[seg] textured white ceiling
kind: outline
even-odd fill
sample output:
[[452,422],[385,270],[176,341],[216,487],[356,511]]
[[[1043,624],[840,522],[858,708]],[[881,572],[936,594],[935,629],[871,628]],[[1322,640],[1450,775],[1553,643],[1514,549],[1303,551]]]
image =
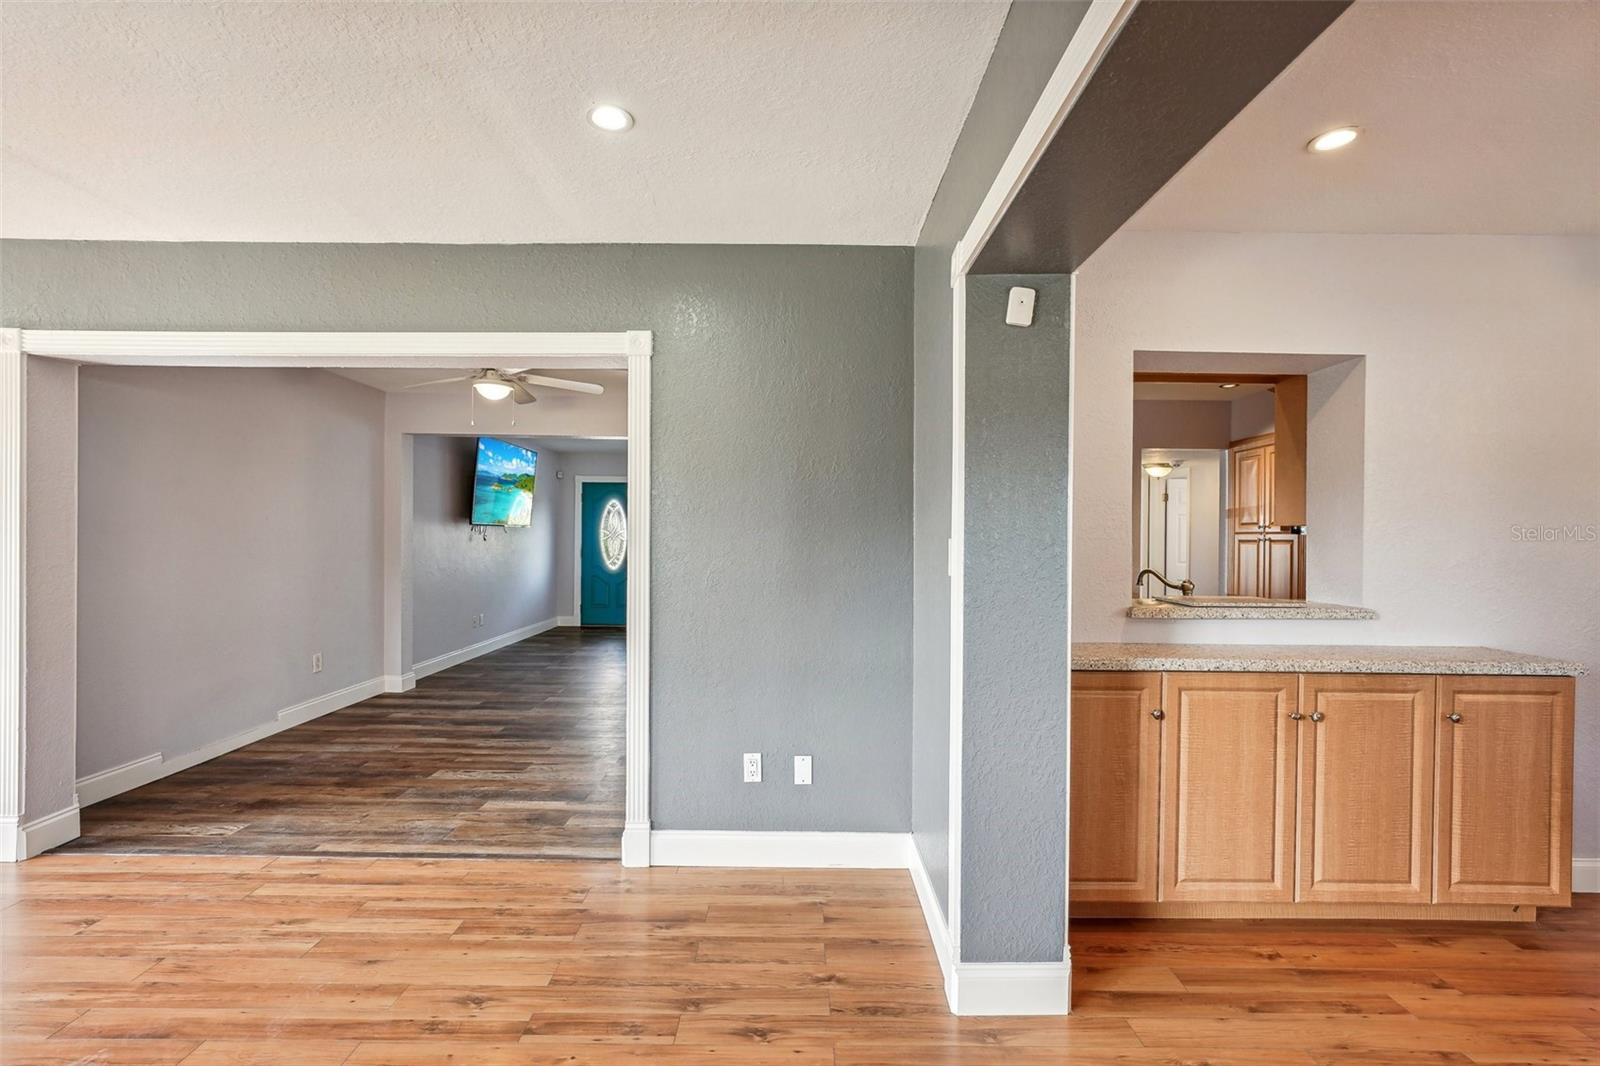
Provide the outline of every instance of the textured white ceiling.
[[[1,3],[3,132],[0,136],[0,234],[15,237],[92,239],[388,242],[667,242],[913,244],[992,50],[1007,3]],[[587,110],[599,101],[621,103],[638,117],[633,132],[608,136],[587,124]]]
[[[1600,232],[1600,2],[1364,0],[1347,11],[1134,216],[1128,226],[1138,229],[1274,232],[1564,234]],[[1364,127],[1362,138],[1342,151],[1314,156],[1303,148],[1310,137],[1341,124]]]

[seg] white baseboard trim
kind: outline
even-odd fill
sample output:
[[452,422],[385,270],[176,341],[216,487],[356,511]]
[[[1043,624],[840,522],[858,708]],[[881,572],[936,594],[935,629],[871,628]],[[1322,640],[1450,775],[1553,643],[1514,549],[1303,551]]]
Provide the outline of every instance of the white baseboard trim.
[[625,825],[621,842],[621,862],[624,867],[642,868],[651,866],[651,834],[649,823]]
[[416,675],[410,671],[401,675],[389,674],[382,677],[385,693],[401,693],[413,690],[416,685]]
[[360,702],[389,690],[384,677],[377,677],[277,711],[272,721],[204,746],[194,751],[170,757],[159,752],[77,780],[78,804],[86,806],[163,778],[298,725]]
[[567,615],[563,616],[559,616],[556,624],[560,627],[573,627],[581,625],[581,618],[577,615]]
[[708,867],[908,869],[909,834],[888,832],[859,832],[656,830],[649,834],[649,862],[656,866],[691,866]]
[[8,816],[0,819],[0,863],[13,863],[21,860],[21,837],[18,818]]
[[414,664],[411,675],[414,679],[419,679],[501,649],[554,628],[559,624],[559,619],[552,618],[528,625],[445,654]]
[[947,1001],[954,1014],[956,1003],[954,983],[955,950],[946,916],[936,894],[930,877],[912,838],[908,838],[909,866],[913,882],[944,980],[944,989]]
[[79,805],[75,802],[72,806],[22,825],[18,833],[18,859],[27,859],[69,842],[80,835]]
[[1576,893],[1600,893],[1600,858],[1574,858],[1572,865],[1572,891]]
[[952,1013],[964,1016],[1018,1016],[1067,1015],[1070,1010],[1070,954],[1064,961],[1035,963],[957,963],[951,976],[949,994]]

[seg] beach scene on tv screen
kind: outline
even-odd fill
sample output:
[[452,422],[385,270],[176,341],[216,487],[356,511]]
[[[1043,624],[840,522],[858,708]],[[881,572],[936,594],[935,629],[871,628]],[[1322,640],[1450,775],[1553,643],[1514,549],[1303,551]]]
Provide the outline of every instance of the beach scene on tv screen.
[[476,525],[528,526],[530,522],[536,475],[537,453],[492,438],[479,438],[471,520]]

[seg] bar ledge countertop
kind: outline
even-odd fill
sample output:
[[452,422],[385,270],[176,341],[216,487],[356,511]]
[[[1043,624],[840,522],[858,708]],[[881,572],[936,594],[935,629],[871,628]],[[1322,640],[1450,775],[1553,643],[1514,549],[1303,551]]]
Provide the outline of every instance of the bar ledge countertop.
[[1293,645],[1142,643],[1073,643],[1072,670],[1087,671],[1430,674],[1449,675],[1578,676],[1587,673],[1582,663],[1483,647],[1374,645]]

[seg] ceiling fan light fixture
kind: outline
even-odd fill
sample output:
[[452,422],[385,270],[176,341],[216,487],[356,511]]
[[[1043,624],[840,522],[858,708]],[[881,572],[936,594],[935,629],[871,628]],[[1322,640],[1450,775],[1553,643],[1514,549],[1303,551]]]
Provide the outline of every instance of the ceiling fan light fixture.
[[472,388],[483,398],[490,401],[496,401],[504,399],[512,393],[512,386],[500,381],[492,380],[480,380],[473,383]]
[[1156,479],[1164,478],[1171,474],[1175,468],[1175,464],[1168,462],[1148,462],[1143,464],[1143,471],[1149,476]]

